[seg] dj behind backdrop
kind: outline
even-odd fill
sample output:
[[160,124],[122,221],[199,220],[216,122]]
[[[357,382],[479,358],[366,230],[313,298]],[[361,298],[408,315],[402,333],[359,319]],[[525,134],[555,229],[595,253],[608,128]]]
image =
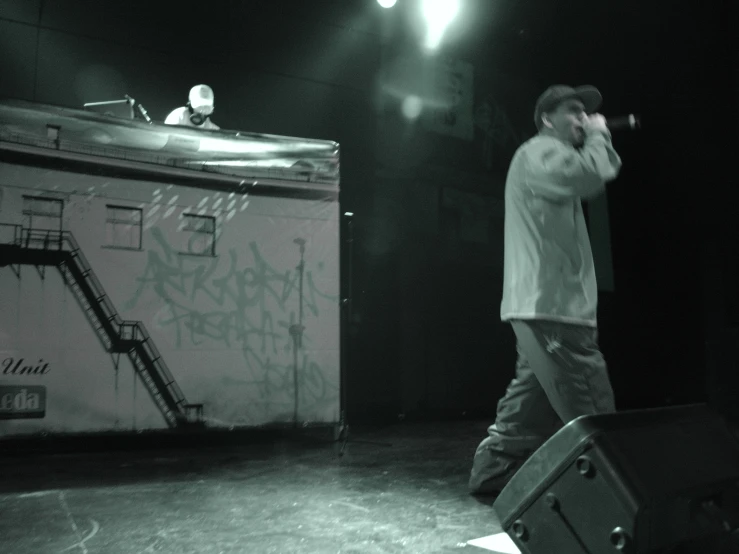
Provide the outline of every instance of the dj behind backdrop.
[[4,193],[0,221],[0,301],[0,354],[0,438],[72,433],[177,429],[221,429],[267,425],[339,425],[339,217],[338,212],[339,146],[336,142],[221,130],[209,121],[215,99],[211,88],[200,84],[192,89],[189,104],[175,113],[172,124],[153,123],[143,105],[130,97],[89,103],[82,110],[15,100],[0,100],[0,171]]

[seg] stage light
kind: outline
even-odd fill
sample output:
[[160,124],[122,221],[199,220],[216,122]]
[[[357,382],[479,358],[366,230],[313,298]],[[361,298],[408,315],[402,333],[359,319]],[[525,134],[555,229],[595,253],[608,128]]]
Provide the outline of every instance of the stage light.
[[378,4],[383,8],[389,8],[393,7],[396,3],[397,0],[377,0]]
[[428,25],[445,27],[454,19],[458,12],[459,8],[459,0],[423,0],[422,8],[424,16],[429,24]]
[[459,10],[459,0],[423,0],[422,7],[424,16],[427,23],[427,33],[425,46],[430,49],[434,49],[438,47],[448,26],[456,16]]

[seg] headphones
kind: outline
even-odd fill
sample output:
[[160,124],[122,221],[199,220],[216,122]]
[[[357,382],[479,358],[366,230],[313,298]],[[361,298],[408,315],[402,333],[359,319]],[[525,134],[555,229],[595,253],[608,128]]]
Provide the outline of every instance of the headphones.
[[204,115],[197,112],[193,109],[190,102],[188,100],[187,107],[190,114],[190,122],[197,126],[204,125],[205,121],[209,119],[213,112],[212,110],[209,115]]

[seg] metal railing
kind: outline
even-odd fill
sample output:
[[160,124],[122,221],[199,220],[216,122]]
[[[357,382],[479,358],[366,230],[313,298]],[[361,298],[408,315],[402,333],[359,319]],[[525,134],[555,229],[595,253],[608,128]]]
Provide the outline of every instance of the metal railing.
[[162,384],[170,390],[177,406],[181,409],[186,403],[184,395],[148,332],[143,322],[137,321],[123,321],[121,325],[121,332],[120,339],[126,341],[133,341],[141,346],[149,359],[151,364],[156,366],[157,373],[162,379]]
[[[67,258],[60,263],[59,268],[63,278],[75,295],[90,319],[105,348],[112,352],[126,352],[167,420],[172,426],[189,419],[187,411],[197,406],[202,412],[202,405],[187,404],[183,393],[142,322],[138,321],[124,321],[119,315],[72,233],[68,231],[29,229],[16,224],[0,224],[0,245],[8,245],[27,250],[40,250],[67,253]],[[82,282],[86,283],[87,291],[82,288]],[[163,395],[166,389],[168,398]]]
[[0,223],[0,245],[21,246],[21,233],[22,225],[16,224]]
[[123,321],[104,290],[103,287],[74,237],[69,231],[63,231],[64,242],[69,245],[68,251],[76,264],[76,268],[81,274],[87,282],[93,297],[101,310],[105,321],[111,325],[113,333],[116,339],[119,339]]

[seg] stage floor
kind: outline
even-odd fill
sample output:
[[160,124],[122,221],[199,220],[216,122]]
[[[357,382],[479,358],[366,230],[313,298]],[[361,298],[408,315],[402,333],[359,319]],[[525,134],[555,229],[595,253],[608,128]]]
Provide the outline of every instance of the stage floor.
[[234,433],[211,439],[201,435],[153,444],[149,439],[80,443],[70,447],[62,443],[16,446],[1,442],[4,453],[0,461],[0,553],[9,554],[86,553],[300,554],[304,553],[381,554],[396,553],[507,552],[506,535],[490,538],[501,531],[490,504],[482,503],[467,493],[466,484],[473,451],[490,422],[404,423],[373,430],[353,428],[343,457],[338,456],[341,445],[321,431]]

